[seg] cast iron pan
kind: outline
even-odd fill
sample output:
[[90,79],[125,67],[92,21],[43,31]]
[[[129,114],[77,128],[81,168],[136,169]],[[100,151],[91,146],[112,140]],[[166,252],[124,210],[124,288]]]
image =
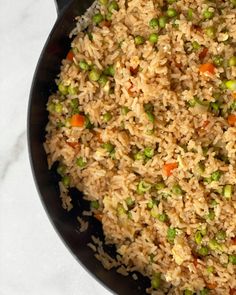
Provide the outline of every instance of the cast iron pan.
[[[58,18],[49,36],[41,55],[35,72],[30,95],[28,111],[28,140],[30,159],[35,182],[42,202],[49,217],[57,232],[67,246],[84,268],[112,292],[119,294],[145,294],[145,289],[149,284],[149,280],[139,275],[138,281],[134,281],[131,277],[124,277],[120,275],[114,270],[107,271],[95,257],[93,252],[87,245],[91,240],[91,234],[103,239],[102,227],[100,223],[90,216],[89,220],[89,227],[86,232],[80,233],[78,229],[78,223],[76,218],[83,210],[88,208],[88,204],[82,199],[82,194],[73,188],[71,192],[74,207],[68,214],[61,206],[61,202],[59,198],[59,191],[57,183],[59,180],[54,168],[49,172],[47,165],[46,155],[43,148],[43,144],[45,136],[45,128],[48,118],[48,114],[46,110],[46,104],[48,97],[56,88],[54,80],[56,76],[60,71],[60,62],[66,55],[70,46],[70,41],[68,36],[75,24],[75,16],[82,15],[94,0],[57,0]],[[115,255],[115,246],[106,246],[105,250],[111,255]]]

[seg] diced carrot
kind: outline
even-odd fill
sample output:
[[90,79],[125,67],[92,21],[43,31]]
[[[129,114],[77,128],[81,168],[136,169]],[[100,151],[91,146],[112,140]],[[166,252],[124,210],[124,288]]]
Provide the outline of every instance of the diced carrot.
[[207,287],[210,289],[216,289],[217,288],[217,284],[215,283],[207,283]]
[[71,118],[70,123],[72,127],[83,127],[85,122],[85,117],[82,115],[78,114],[74,114]]
[[235,100],[236,98],[236,92],[233,92],[232,95]]
[[77,142],[67,142],[67,143],[70,147],[75,148],[79,146],[79,143]]
[[208,73],[214,74],[215,72],[215,68],[213,64],[209,63],[204,63],[206,64],[202,64],[199,69],[200,72],[203,73],[210,72]]
[[236,245],[236,237],[232,238],[231,237],[231,241],[233,245]]
[[164,164],[164,167],[163,168],[166,175],[168,176],[172,175],[172,171],[178,167],[178,163],[176,162],[172,163],[168,163]]
[[101,213],[98,213],[94,214],[94,216],[97,220],[101,222],[102,220],[103,215]]
[[66,58],[67,60],[72,61],[73,61],[74,55],[72,51],[70,50],[67,55]]
[[236,289],[235,288],[231,289],[230,287],[230,290],[229,295],[236,295]]
[[199,54],[199,59],[201,59],[201,60],[205,58],[208,52],[208,50],[205,46],[203,49]]
[[233,126],[236,122],[236,115],[230,114],[227,119],[229,125]]
[[201,128],[206,128],[210,122],[207,120],[205,120],[202,125]]

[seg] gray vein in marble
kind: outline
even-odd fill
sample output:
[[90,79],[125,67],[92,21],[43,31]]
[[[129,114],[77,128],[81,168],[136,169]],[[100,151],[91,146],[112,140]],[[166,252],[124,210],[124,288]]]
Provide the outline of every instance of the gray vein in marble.
[[2,167],[0,171],[0,179],[2,182],[5,178],[12,164],[17,162],[26,147],[26,132],[25,130],[19,134],[17,138],[5,160],[6,161],[2,163]]

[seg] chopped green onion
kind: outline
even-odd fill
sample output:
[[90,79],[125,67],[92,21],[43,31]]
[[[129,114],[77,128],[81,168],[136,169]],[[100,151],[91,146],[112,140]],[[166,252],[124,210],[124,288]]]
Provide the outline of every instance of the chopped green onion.
[[62,178],[62,182],[65,187],[69,187],[70,183],[70,179],[69,176],[65,175],[67,176],[65,176]]
[[150,121],[152,123],[154,123],[155,119],[154,115],[152,115],[154,114],[149,111],[146,112],[149,122]]
[[139,35],[137,37],[136,35],[134,39],[135,45],[140,45],[144,44],[145,40],[144,37],[143,37]]
[[138,152],[134,154],[134,159],[138,161],[146,159],[145,158],[145,156],[143,152],[141,151]]
[[236,265],[236,255],[232,254],[233,255],[229,255],[229,262],[233,264],[234,265]]
[[130,110],[127,106],[123,106],[121,109],[121,114],[123,115],[127,115]]
[[108,6],[108,10],[111,14],[113,11],[114,10],[118,11],[119,9],[118,3],[116,1],[112,1]]
[[61,114],[63,110],[63,105],[61,103],[57,103],[56,105],[55,103],[55,112],[59,114]]
[[143,181],[140,181],[137,187],[137,193],[139,194],[143,194],[151,189],[151,184],[147,182]]
[[172,8],[169,8],[166,12],[167,16],[171,18],[176,17],[177,16],[177,12],[176,9]]
[[224,61],[223,57],[219,55],[216,55],[212,57],[213,64],[216,66],[222,66]]
[[206,269],[207,273],[210,274],[214,272],[214,267],[212,266],[208,266]]
[[129,197],[125,199],[126,205],[127,203],[128,208],[132,208],[134,206],[135,202],[131,197]]
[[200,295],[208,295],[209,293],[209,289],[205,288],[201,290],[200,291]]
[[59,164],[59,166],[57,168],[57,172],[60,176],[64,176],[66,171],[66,166],[65,166],[61,164]]
[[53,103],[49,103],[48,102],[47,107],[48,112],[52,112],[51,113],[55,111],[55,104]]
[[174,184],[176,185],[173,185],[172,189],[172,193],[174,193],[176,195],[182,195],[183,193],[183,191],[180,185],[178,184]]
[[228,64],[230,67],[236,66],[236,56],[233,56],[229,59]]
[[208,243],[209,248],[213,251],[217,250],[221,250],[221,246],[215,239],[211,239]]
[[159,24],[159,22],[157,18],[154,18],[149,21],[149,26],[154,29],[155,28],[157,28]]
[[225,240],[226,236],[226,232],[222,230],[221,230],[217,232],[216,237],[217,240]]
[[122,217],[126,215],[127,213],[124,207],[122,206],[124,205],[119,204],[117,207],[117,215],[120,217]]
[[202,235],[200,231],[197,231],[195,235],[195,241],[199,246],[201,244],[202,240]]
[[214,210],[211,210],[210,208],[208,215],[207,214],[207,219],[210,219],[212,222],[215,218],[215,214]]
[[195,99],[192,99],[188,101],[188,103],[189,107],[193,107],[197,104],[196,103]]
[[204,11],[203,14],[204,19],[208,19],[208,20],[213,18],[214,16],[214,12],[209,10],[210,9],[208,9]]
[[168,228],[167,233],[167,238],[168,242],[173,243],[176,236],[177,232],[175,228],[170,228],[172,227]]
[[101,74],[100,70],[99,70],[95,68],[93,69],[89,72],[89,79],[94,82],[98,81],[101,75]]
[[152,209],[155,204],[155,201],[151,199],[151,200],[148,201],[147,206],[148,209]]
[[211,27],[207,27],[205,30],[206,35],[210,38],[214,39],[216,35],[216,29],[214,27],[210,26]]
[[172,4],[176,2],[178,0],[167,0],[168,4]]
[[85,128],[88,129],[92,129],[94,127],[90,120],[88,115],[86,115],[85,118]]
[[165,28],[165,27],[167,23],[167,17],[165,16],[161,16],[159,19],[159,27],[161,28]]
[[153,44],[157,43],[158,39],[158,34],[154,33],[151,33],[149,36],[149,42]]
[[88,71],[89,69],[89,65],[85,60],[81,60],[79,63],[79,65],[80,69],[84,71]]
[[112,153],[115,147],[114,145],[109,142],[102,144],[102,146],[108,153]]
[[214,172],[211,174],[211,180],[214,181],[219,181],[222,175],[222,172],[218,170]]
[[224,186],[223,189],[223,196],[227,199],[231,199],[232,195],[232,185],[228,184]]
[[144,150],[144,153],[147,158],[152,158],[154,155],[154,149],[150,147],[146,147]]
[[220,106],[219,102],[211,102],[210,104],[210,108],[213,113],[217,115],[218,115],[220,110]]
[[160,182],[156,184],[155,185],[156,190],[160,190],[165,188],[165,183],[164,182]]
[[102,14],[100,13],[98,13],[94,15],[92,19],[94,24],[97,25],[101,23],[104,19]]
[[236,7],[236,0],[231,0],[232,5],[235,7]]
[[68,93],[68,87],[64,85],[61,83],[58,85],[58,88],[59,92],[63,95],[67,95]]
[[193,18],[193,9],[189,8],[187,14],[187,18],[190,22]]
[[77,98],[75,98],[70,101],[70,105],[72,109],[78,109],[79,103]]
[[102,5],[107,5],[108,4],[108,0],[99,0],[99,3]]
[[167,214],[163,213],[162,214],[158,214],[157,219],[162,222],[166,222],[168,219],[168,218]]
[[205,246],[201,246],[198,250],[198,254],[201,256],[207,256],[209,252],[208,248]]
[[192,43],[192,47],[194,50],[198,50],[202,47],[201,46],[197,41],[193,41]]
[[99,207],[99,201],[97,200],[93,200],[93,202],[92,200],[90,204],[92,209],[98,209]]
[[152,278],[151,281],[151,285],[153,289],[158,289],[160,287],[161,281],[161,273],[155,273]]
[[236,80],[229,80],[225,82],[225,84],[226,88],[232,91],[236,91]]
[[86,161],[84,161],[83,157],[80,157],[76,159],[76,165],[81,168],[84,168],[86,165],[87,164]]
[[106,75],[102,74],[99,79],[98,82],[99,83],[101,87],[105,87],[105,86],[108,81],[108,77]]
[[184,290],[184,295],[193,295],[193,292],[191,290],[187,289]]
[[103,121],[107,123],[108,122],[112,119],[112,116],[110,112],[106,112],[103,116]]
[[115,70],[114,65],[110,65],[104,70],[104,74],[108,76],[114,77],[115,73]]

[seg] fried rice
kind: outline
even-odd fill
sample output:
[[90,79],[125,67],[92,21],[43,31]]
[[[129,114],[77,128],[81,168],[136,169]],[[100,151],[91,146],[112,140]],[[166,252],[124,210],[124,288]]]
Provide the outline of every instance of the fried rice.
[[[121,271],[127,273],[136,271],[150,278],[150,287],[147,292],[153,294],[236,294],[236,94],[236,0],[215,1],[191,0],[120,0],[116,1],[100,0],[86,16],[78,17],[78,25],[73,31],[71,50],[62,62],[61,71],[56,80],[58,91],[51,95],[48,102],[49,119],[45,144],[49,166],[59,162],[57,169],[62,178],[59,184],[63,207],[68,210],[72,208],[69,188],[74,187],[83,192],[85,199],[91,201],[91,212],[101,222],[107,244],[115,244],[121,265]],[[97,258],[106,257],[101,250]]]

